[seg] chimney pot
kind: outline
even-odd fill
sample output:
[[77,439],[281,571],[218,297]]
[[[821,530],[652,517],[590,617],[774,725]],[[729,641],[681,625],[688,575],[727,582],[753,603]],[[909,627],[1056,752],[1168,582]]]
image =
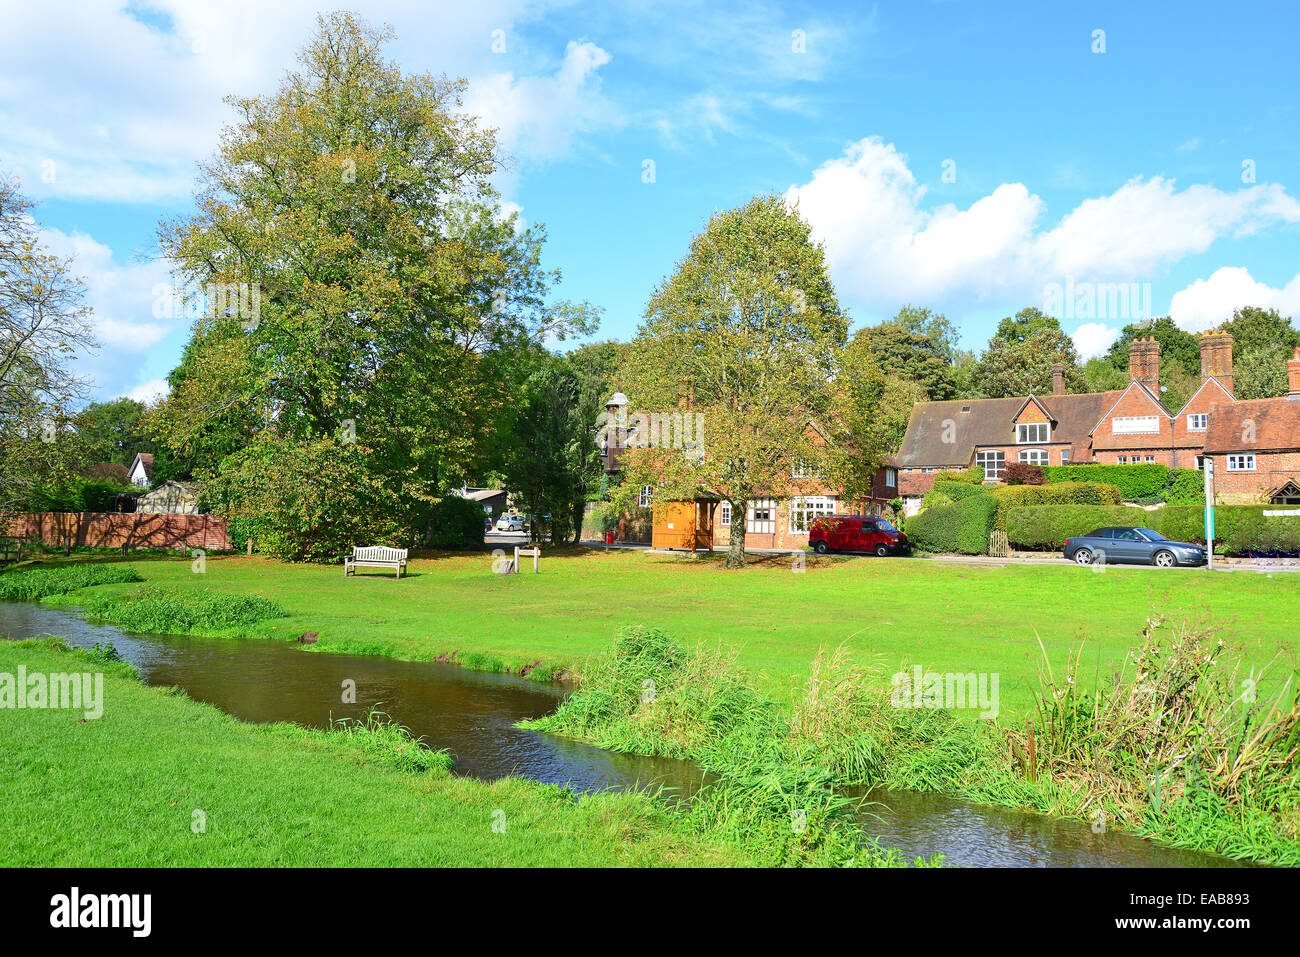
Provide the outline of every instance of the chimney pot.
[[1296,347],[1293,351],[1293,357],[1287,362],[1288,372],[1288,397],[1292,399],[1300,399],[1300,347]]
[[1222,330],[1213,330],[1200,337],[1201,365],[1201,379],[1203,383],[1211,378],[1216,379],[1229,393],[1233,393],[1233,336]]

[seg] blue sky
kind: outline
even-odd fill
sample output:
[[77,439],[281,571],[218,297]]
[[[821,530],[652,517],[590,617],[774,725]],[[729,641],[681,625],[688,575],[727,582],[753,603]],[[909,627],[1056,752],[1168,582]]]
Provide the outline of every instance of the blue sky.
[[[824,244],[841,299],[858,324],[880,321],[906,302],[938,308],[957,324],[964,346],[981,348],[1000,316],[1045,301],[1048,290],[1137,283],[1129,309],[1086,294],[1062,322],[1086,355],[1101,351],[1144,302],[1191,330],[1211,329],[1237,305],[1262,304],[1300,315],[1300,68],[1290,48],[1300,25],[1300,5],[1263,3],[1243,11],[1209,3],[1145,10],[1126,4],[989,4],[572,3],[484,0],[468,5],[408,2],[352,3],[372,23],[390,22],[399,34],[389,53],[407,69],[466,75],[471,85],[467,107],[498,128],[515,161],[498,182],[505,198],[550,231],[546,260],[565,274],[557,296],[590,301],[606,309],[601,337],[630,338],[648,297],[710,213],[771,190],[795,200]],[[0,167],[19,173],[52,247],[71,256],[88,279],[104,349],[83,361],[101,397],[155,392],[188,337],[185,322],[152,315],[154,289],[168,274],[153,252],[156,222],[188,210],[195,161],[209,154],[227,114],[221,96],[271,91],[312,28],[315,3],[86,2],[65,4],[61,15],[14,0],[3,0],[0,45]],[[646,160],[654,163],[654,182],[643,182]]]

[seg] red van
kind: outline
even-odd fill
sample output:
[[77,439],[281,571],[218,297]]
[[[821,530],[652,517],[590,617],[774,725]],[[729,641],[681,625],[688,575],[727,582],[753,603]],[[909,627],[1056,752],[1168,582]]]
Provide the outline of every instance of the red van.
[[882,557],[893,554],[906,554],[910,549],[906,535],[896,529],[885,518],[862,515],[824,516],[815,520],[810,530],[809,543],[819,555],[832,551],[854,551],[871,552]]

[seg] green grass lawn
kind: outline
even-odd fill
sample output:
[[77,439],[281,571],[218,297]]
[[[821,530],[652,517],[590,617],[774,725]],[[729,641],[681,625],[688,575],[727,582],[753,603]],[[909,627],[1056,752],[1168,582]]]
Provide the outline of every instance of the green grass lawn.
[[[0,672],[14,674],[21,663],[31,672],[105,671],[103,717],[80,722],[81,711],[0,709],[0,777],[4,802],[0,815],[0,866],[268,866],[528,866],[717,865],[738,863],[736,853],[699,834],[642,795],[604,795],[577,801],[557,788],[515,779],[490,784],[450,777],[445,771],[408,772],[389,767],[342,736],[283,725],[250,726],[178,694],[144,686],[121,666],[92,665],[80,656],[29,643],[0,642]],[[203,811],[205,830],[193,832],[194,811]]]
[[[1001,715],[1005,721],[1030,708],[1043,643],[1055,667],[1063,666],[1068,651],[1086,640],[1085,661],[1104,670],[1120,663],[1150,615],[1212,624],[1218,634],[1248,661],[1262,663],[1283,652],[1282,673],[1295,666],[1300,605],[1300,575],[1116,568],[1096,572],[1072,566],[977,567],[901,558],[808,559],[806,572],[793,573],[787,556],[761,559],[743,572],[724,571],[718,558],[693,559],[627,550],[544,550],[540,573],[498,576],[487,553],[413,560],[401,581],[379,570],[345,579],[340,566],[289,565],[257,558],[208,557],[205,574],[194,574],[189,558],[152,558],[130,562],[150,584],[176,588],[207,588],[272,598],[291,615],[254,626],[251,634],[288,639],[310,630],[321,636],[313,649],[428,659],[453,651],[486,653],[513,667],[538,660],[573,667],[609,644],[619,627],[633,622],[660,626],[688,645],[699,642],[737,647],[741,665],[757,672],[767,693],[785,699],[796,677],[804,677],[819,648],[846,644],[856,658],[879,667],[883,683],[897,670],[915,665],[938,672],[995,672],[1000,675]],[[139,585],[104,585],[95,590],[130,591]]]

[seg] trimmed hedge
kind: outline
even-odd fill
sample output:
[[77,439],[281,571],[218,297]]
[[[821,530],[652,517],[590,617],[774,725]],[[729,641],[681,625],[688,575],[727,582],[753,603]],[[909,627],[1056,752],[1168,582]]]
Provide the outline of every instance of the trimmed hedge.
[[1199,469],[1181,469],[1171,469],[1165,500],[1170,505],[1204,505],[1204,475]]
[[1046,505],[1016,507],[1009,510],[1006,529],[1010,544],[1017,548],[1042,551],[1059,550],[1064,546],[1065,539],[1084,535],[1100,527],[1119,525],[1123,526],[1154,527],[1149,524],[1160,512],[1148,512],[1138,507],[1117,505]]
[[1151,504],[1159,502],[1180,503],[1195,503],[1203,498],[1203,481],[1201,472],[1196,469],[1171,468],[1161,463],[1123,465],[1083,464],[1044,467],[1044,471],[1049,484],[1076,481],[1100,482],[1115,485],[1120,491],[1122,500]]
[[942,471],[935,474],[935,484],[961,484],[979,486],[985,481],[985,472],[982,466],[975,465],[961,471]]
[[968,497],[948,505],[939,505],[928,508],[907,520],[905,530],[911,544],[920,550],[939,553],[986,554],[998,503],[990,496],[981,494]]
[[1077,465],[1047,466],[1044,470],[1049,483],[1076,481],[1101,482],[1117,486],[1124,501],[1162,495],[1167,483],[1169,468],[1162,464],[1112,465],[1102,464],[1079,464]]
[[[1006,532],[1010,543],[1019,549],[1050,550],[1062,547],[1066,538],[1084,535],[1097,528],[1114,525],[1148,527],[1175,541],[1204,544],[1204,509],[1196,506],[1169,506],[1153,511],[1127,506],[1093,506],[1046,505],[1013,507],[1008,511]],[[1273,506],[1216,506],[1216,551],[1235,556],[1264,557],[1300,555],[1300,517],[1264,517],[1263,512]]]
[[1120,490],[1115,486],[1098,482],[1069,482],[1063,481],[1045,485],[996,486],[987,490],[989,495],[997,501],[998,505],[994,527],[1010,532],[1007,523],[1010,509],[1018,507],[1060,505],[1082,505],[1115,506],[1121,503]]
[[[1264,517],[1263,511],[1277,506],[1243,506],[1215,506],[1216,549],[1230,555],[1261,557],[1300,554],[1300,517]],[[1169,539],[1204,544],[1204,508],[1195,506],[1171,506],[1154,513],[1160,516],[1159,526],[1151,526]]]

